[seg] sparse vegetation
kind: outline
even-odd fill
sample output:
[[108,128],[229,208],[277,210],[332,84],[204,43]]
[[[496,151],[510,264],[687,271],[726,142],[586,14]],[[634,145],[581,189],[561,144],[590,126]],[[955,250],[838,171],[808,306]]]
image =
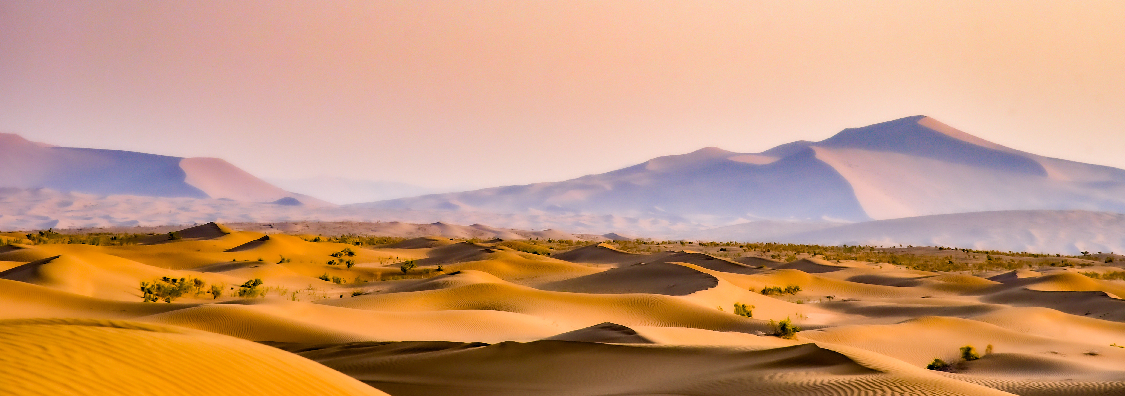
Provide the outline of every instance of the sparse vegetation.
[[318,277],[318,279],[326,281],[331,281],[331,277],[326,273]]
[[351,293],[352,297],[355,297],[367,294],[363,291],[359,290],[355,290]]
[[222,291],[223,287],[220,285],[216,285],[212,284],[210,288],[210,295],[211,293],[213,299],[217,299],[222,296]]
[[1125,271],[1109,271],[1101,273],[1095,272],[1079,272],[1081,274],[1094,279],[1109,280],[1125,280]]
[[800,286],[794,285],[790,285],[783,288],[778,286],[772,287],[766,287],[761,290],[760,294],[769,296],[770,295],[794,295],[802,290]]
[[353,257],[357,254],[350,248],[344,248],[343,250],[333,253],[330,256],[337,258],[348,257]]
[[156,302],[162,300],[169,303],[187,294],[198,294],[202,292],[205,282],[197,278],[180,278],[162,277],[161,279],[151,282],[140,282],[140,288],[144,302]]
[[528,242],[518,241],[504,241],[497,244],[500,246],[504,246],[514,250],[537,255],[547,256],[551,256],[551,249],[545,246],[533,244]]
[[243,298],[264,297],[264,291],[259,288],[263,283],[262,279],[257,278],[247,281],[239,287],[237,294],[239,297]]
[[939,358],[935,358],[930,364],[926,366],[927,369],[937,371],[951,372],[953,368],[952,365]]
[[960,348],[960,355],[963,360],[968,361],[972,361],[980,359],[980,355],[977,352],[974,347],[970,345],[967,345]]
[[400,271],[405,274],[412,270],[416,267],[414,260],[408,260],[400,265]]
[[749,318],[753,318],[752,310],[754,307],[753,305],[749,305],[738,303],[734,303],[734,314],[736,315],[743,316]]
[[801,331],[801,328],[793,324],[789,318],[776,322],[772,319],[768,322],[772,330],[772,335],[775,336],[786,339],[795,339],[797,332]]

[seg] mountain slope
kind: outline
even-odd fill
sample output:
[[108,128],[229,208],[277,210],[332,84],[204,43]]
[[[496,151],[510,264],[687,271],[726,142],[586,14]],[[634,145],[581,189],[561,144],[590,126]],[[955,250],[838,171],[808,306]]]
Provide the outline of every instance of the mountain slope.
[[401,199],[361,205],[366,207],[442,211],[466,211],[523,214],[593,214],[682,219],[703,224],[722,225],[754,220],[831,220],[860,221],[967,212],[1007,210],[1080,210],[1125,212],[1125,170],[1049,158],[1022,152],[980,139],[925,116],[913,116],[860,128],[849,128],[821,142],[796,141],[757,154],[741,154],[710,147],[687,154],[662,157],[616,171],[559,182],[505,187]]
[[0,168],[6,170],[0,174],[0,187],[29,188],[48,188],[56,190],[107,195],[128,195],[160,197],[212,198],[251,202],[271,202],[289,198],[305,203],[321,205],[321,201],[282,190],[220,159],[214,158],[184,158],[115,150],[57,147],[29,141],[15,134],[0,134]]

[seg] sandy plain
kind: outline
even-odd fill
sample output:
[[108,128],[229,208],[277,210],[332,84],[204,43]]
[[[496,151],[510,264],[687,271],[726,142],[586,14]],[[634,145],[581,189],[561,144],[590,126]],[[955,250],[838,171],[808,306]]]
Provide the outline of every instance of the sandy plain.
[[[962,270],[924,271],[913,265],[808,253],[781,255],[736,244],[646,243],[585,240],[564,233],[511,239],[419,237],[331,237],[299,232],[311,229],[239,231],[213,222],[165,235],[0,233],[0,394],[169,394],[614,395],[1005,395],[1125,395],[1125,281],[1111,279],[1122,271],[1113,255],[1019,258],[988,254],[992,267],[972,263]],[[977,253],[910,247],[902,255],[949,255],[950,262],[977,259]],[[939,370],[926,369],[937,358],[949,364]],[[785,335],[782,321],[801,330]],[[980,358],[963,359],[966,345]],[[145,302],[144,284],[156,301]]]

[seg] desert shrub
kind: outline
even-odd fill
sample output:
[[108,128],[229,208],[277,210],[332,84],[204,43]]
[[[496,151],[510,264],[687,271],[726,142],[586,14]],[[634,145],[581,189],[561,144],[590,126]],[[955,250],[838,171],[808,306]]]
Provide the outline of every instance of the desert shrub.
[[788,294],[792,295],[797,293],[802,290],[800,286],[794,285],[790,285],[783,288],[778,286],[770,287],[766,287],[761,290],[760,294],[769,296],[770,295],[781,295]]
[[356,264],[355,260],[349,259],[343,261],[347,268],[351,268]]
[[247,281],[239,287],[237,293],[238,297],[247,298],[264,296],[264,292],[258,288],[263,284],[262,279],[256,278]]
[[980,359],[980,355],[977,352],[974,347],[970,345],[967,345],[960,348],[961,358],[966,361],[971,361]]
[[326,264],[331,266],[338,265],[339,263],[338,261],[334,259],[331,259],[327,261]]
[[498,244],[504,246],[522,252],[545,256],[550,256],[551,252],[550,248],[521,241],[505,241]]
[[280,256],[280,258],[277,264],[281,264],[290,263],[292,260],[283,256]]
[[930,370],[941,371],[945,371],[947,372],[952,370],[952,365],[946,362],[941,359],[935,358],[926,368]]
[[205,284],[202,280],[195,278],[178,278],[162,277],[161,279],[151,282],[141,282],[140,287],[145,302],[154,302],[162,300],[169,303],[189,293],[199,294]]
[[170,232],[167,234],[167,238],[169,241],[173,241],[182,239],[178,232]]
[[734,303],[734,314],[737,315],[746,317],[751,318],[753,317],[752,310],[755,306],[738,303]]
[[437,272],[444,272],[443,266],[439,264],[435,270]]
[[408,273],[408,272],[416,267],[416,265],[413,260],[408,260],[400,265],[400,269],[403,274]]
[[335,276],[334,275],[331,279],[332,282],[339,285],[340,284],[342,284],[346,282],[343,278]]
[[1103,273],[1093,272],[1080,272],[1081,274],[1094,279],[1111,280],[1125,280],[1125,272],[1121,271],[1108,271]]
[[318,277],[318,279],[326,281],[331,281],[331,280],[330,276],[326,273]]
[[364,291],[358,290],[354,290],[351,295],[354,297],[360,296],[366,294]]
[[769,325],[773,331],[771,335],[786,339],[795,339],[797,332],[801,331],[801,328],[793,324],[789,318],[787,318],[779,322],[775,322],[774,320],[770,320]]
[[994,348],[992,344],[988,344],[986,347],[985,352],[985,356],[991,355],[993,352],[993,350]]
[[211,285],[210,292],[211,296],[212,294],[213,299],[216,299],[222,296],[222,286],[218,285]]
[[353,257],[357,254],[350,248],[344,248],[343,250],[331,254],[332,257],[340,258],[345,257]]

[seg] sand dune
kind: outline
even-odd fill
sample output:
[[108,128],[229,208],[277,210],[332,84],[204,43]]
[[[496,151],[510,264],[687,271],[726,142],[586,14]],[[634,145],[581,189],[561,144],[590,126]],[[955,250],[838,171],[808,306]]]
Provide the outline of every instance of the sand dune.
[[[190,388],[165,388],[223,393],[235,378],[272,393],[378,394],[375,388],[395,394],[527,394],[590,395],[623,394],[942,394],[957,395],[1022,394],[1114,394],[1125,390],[1125,311],[1120,281],[1093,279],[1066,267],[977,272],[928,272],[890,264],[803,258],[787,263],[736,256],[731,252],[668,251],[637,255],[596,244],[559,252],[565,242],[418,238],[380,246],[344,244],[275,232],[242,231],[216,223],[177,231],[114,246],[71,244],[11,244],[0,250],[0,365],[0,383],[18,383],[18,394],[113,392],[107,384],[120,382],[126,391],[197,375],[209,376]],[[199,278],[206,286],[170,302],[142,302],[139,284],[163,277]],[[983,358],[962,363],[959,348],[972,344]],[[949,373],[924,369],[935,357],[953,363]],[[779,337],[782,322],[803,328],[788,338]],[[243,283],[256,278],[264,283],[255,291],[243,294]],[[1114,262],[1088,268],[1105,274],[1116,270]],[[94,346],[71,353],[77,342]]]
[[146,394],[150,395],[221,394],[235,391],[240,394],[386,395],[336,371],[295,355],[234,338],[178,328],[116,321],[74,320],[0,320],[0,379],[5,393],[25,395],[72,394]]
[[718,286],[718,278],[680,265],[664,263],[653,263],[651,264],[638,264],[539,286],[539,289],[582,293],[611,294],[643,293],[675,296],[686,295]]
[[585,342],[600,343],[629,344],[650,344],[654,342],[642,336],[638,335],[636,331],[628,327],[608,322],[599,324],[585,328],[568,332],[547,338],[544,340]]
[[[842,354],[810,344],[756,351],[745,351],[690,347],[654,347],[561,341],[540,341],[529,343],[504,343],[493,345],[440,344],[430,343],[335,345],[308,346],[290,345],[281,347],[332,367],[374,386],[397,395],[465,394],[519,395],[532,393],[546,395],[665,394],[698,394],[721,395],[766,394],[812,395],[833,394],[909,394],[1000,395],[1005,393],[936,376],[912,376],[882,373],[859,364]],[[410,381],[410,373],[429,372],[433,379],[426,381]],[[551,370],[522,370],[512,364],[518,360],[523,367],[551,367]],[[518,369],[519,378],[508,375]],[[473,378],[472,382],[449,379]]]

